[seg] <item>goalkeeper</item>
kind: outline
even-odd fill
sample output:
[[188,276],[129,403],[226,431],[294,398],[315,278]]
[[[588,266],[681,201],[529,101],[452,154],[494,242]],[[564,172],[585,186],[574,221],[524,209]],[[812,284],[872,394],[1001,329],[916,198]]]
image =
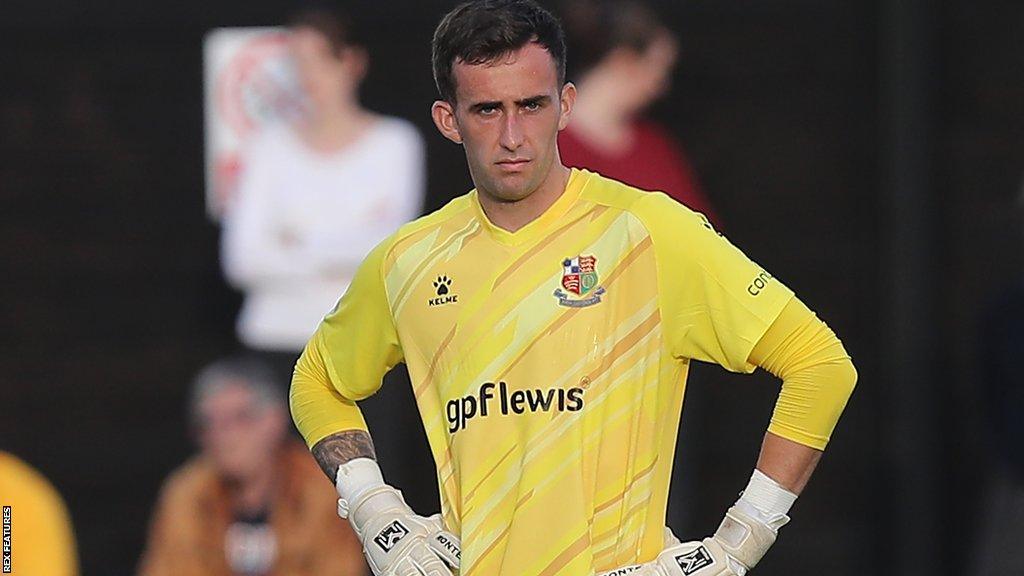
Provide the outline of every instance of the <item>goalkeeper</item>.
[[[566,168],[559,159],[556,135],[569,121],[577,92],[565,79],[565,45],[558,21],[532,0],[477,0],[460,5],[445,16],[433,36],[433,69],[440,96],[430,111],[440,133],[463,147],[475,189],[434,213],[404,226],[370,253],[334,310],[326,316],[296,364],[291,391],[291,413],[317,461],[338,488],[340,514],[352,523],[375,575],[589,576],[595,573],[702,576],[742,576],[756,565],[788,521],[790,508],[813,472],[853,388],[857,374],[837,337],[784,285],[713,230],[705,218],[661,194],[641,191],[591,172]],[[732,371],[751,372],[759,366],[782,379],[782,388],[755,467],[742,495],[709,537],[683,543],[665,535],[665,514],[687,372],[693,360],[716,363]],[[416,515],[380,475],[370,437],[356,403],[378,391],[384,373],[401,361],[408,365],[414,395],[437,468],[442,514],[428,518]]]

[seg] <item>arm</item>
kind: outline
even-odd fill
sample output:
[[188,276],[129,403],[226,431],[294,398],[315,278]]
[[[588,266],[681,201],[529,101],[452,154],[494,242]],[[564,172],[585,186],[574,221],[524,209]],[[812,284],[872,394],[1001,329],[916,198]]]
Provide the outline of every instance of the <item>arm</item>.
[[315,553],[305,556],[309,562],[305,572],[310,575],[331,576],[365,576],[370,573],[362,552],[362,543],[347,522],[339,521],[335,507],[326,507],[322,505],[337,498],[334,488],[317,478],[304,478],[301,505],[305,510],[301,526],[292,535],[292,541],[297,538],[305,542]]
[[726,564],[739,575],[754,567],[776,539],[778,530],[789,521],[789,510],[808,482],[855,385],[856,372],[844,348],[834,333],[794,296],[783,308],[751,351],[748,361],[769,371],[784,380],[755,471],[740,498],[729,510],[714,536],[704,542],[711,548],[718,546],[725,555]]
[[767,432],[762,443],[761,451],[757,463],[756,468],[779,484],[787,490],[798,495],[802,492],[821,458],[823,452],[777,435],[771,432]]
[[855,386],[857,375],[849,356],[835,334],[800,301],[794,297],[784,308],[752,350],[749,360],[783,380],[783,384],[756,468],[794,494],[800,494],[812,475],[833,430]]
[[375,172],[372,188],[360,191],[360,197],[368,204],[359,210],[361,221],[356,226],[335,227],[321,237],[311,238],[309,249],[325,271],[346,278],[351,278],[359,264],[376,244],[406,223],[417,217],[422,209],[425,195],[425,150],[423,141],[416,129],[404,121],[390,119],[380,121],[395,124],[389,130],[388,139],[381,142],[374,157],[367,160],[370,166],[380,166]]
[[138,576],[191,576],[201,574],[206,569],[201,560],[205,551],[202,543],[195,540],[204,533],[200,528],[192,511],[197,507],[194,499],[185,494],[180,476],[174,475],[162,487],[150,524],[145,548],[140,559],[137,572]]
[[386,241],[369,255],[335,309],[323,321],[307,345],[295,366],[289,398],[292,417],[321,468],[334,483],[338,494],[338,515],[349,520],[362,545],[374,574],[389,574],[398,568],[443,576],[452,576],[447,566],[457,567],[459,560],[458,538],[445,531],[439,517],[425,518],[415,515],[405,503],[398,491],[384,483],[367,428],[356,402],[376,392],[385,373],[402,359],[402,352],[388,302],[383,277],[383,259],[389,247]]
[[236,288],[249,289],[256,285],[284,281],[293,282],[299,278],[310,276],[315,270],[302,252],[299,238],[285,230],[279,218],[280,207],[275,199],[276,180],[273,168],[283,160],[261,140],[248,152],[236,199],[225,213],[221,242],[221,262],[226,277]]
[[294,420],[309,444],[313,455],[320,467],[335,485],[339,497],[337,514],[349,520],[365,551],[368,563],[375,574],[385,574],[401,563],[419,567],[425,573],[451,576],[447,566],[458,568],[460,555],[457,538],[444,530],[440,517],[423,518],[413,513],[398,491],[385,483],[375,459],[373,444],[359,410],[354,401],[343,394],[349,389],[332,385],[329,374],[330,370],[319,348],[321,332],[317,332],[298,361],[293,377],[290,399]]
[[735,372],[751,372],[760,366],[784,380],[757,466],[742,496],[728,512],[715,536],[666,549],[657,561],[664,574],[678,574],[683,563],[692,567],[710,559],[708,564],[686,572],[693,576],[741,576],[756,564],[776,538],[777,530],[789,520],[787,512],[809,479],[852,390],[857,375],[845,351],[835,335],[802,304],[789,289],[715,231],[704,218],[673,203],[666,197],[651,193],[635,209],[650,230],[658,257],[665,332],[675,357],[713,362]]
[[177,557],[174,553],[174,546],[170,545],[171,534],[169,513],[162,502],[157,509],[150,527],[146,545],[139,562],[138,576],[162,576],[175,573],[177,569],[172,565]]
[[750,353],[749,362],[765,369],[783,379],[783,385],[754,473],[738,501],[730,508],[715,534],[701,542],[689,542],[667,549],[658,559],[669,567],[680,565],[678,559],[690,560],[705,553],[714,560],[706,568],[693,572],[694,576],[741,576],[756,565],[774,542],[779,529],[789,521],[789,510],[809,480],[856,382],[856,373],[842,345],[829,328],[794,297],[785,306]]
[[[425,573],[451,576],[447,566],[458,568],[460,554],[457,537],[445,531],[439,517],[423,518],[413,513],[397,490],[385,483],[375,459],[373,444],[355,400],[357,392],[333,375],[343,371],[351,378],[354,374],[349,363],[334,364],[323,349],[325,334],[330,332],[329,323],[349,314],[351,301],[343,299],[337,310],[328,317],[308,344],[295,367],[290,394],[290,404],[293,417],[319,466],[335,485],[338,495],[338,515],[349,520],[356,535],[362,543],[367,560],[375,575],[385,574],[401,563],[410,563],[423,569]],[[350,342],[339,354],[351,353],[355,345]],[[358,365],[365,367],[372,364],[368,359]],[[358,278],[352,285],[358,290]]]
[[367,458],[372,460],[376,458],[371,438],[367,431],[359,430],[348,430],[332,434],[317,442],[311,450],[313,456],[323,471],[332,481],[337,477],[339,467],[356,458]]

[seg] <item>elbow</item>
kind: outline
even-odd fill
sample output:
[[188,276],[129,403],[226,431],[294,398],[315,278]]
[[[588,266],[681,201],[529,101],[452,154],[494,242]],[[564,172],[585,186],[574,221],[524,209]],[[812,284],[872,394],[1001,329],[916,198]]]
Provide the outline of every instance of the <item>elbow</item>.
[[236,261],[231,261],[224,258],[222,268],[225,277],[230,285],[234,288],[240,290],[246,289],[250,286],[252,276],[251,272],[242,265]]
[[836,382],[840,395],[846,400],[848,400],[856,387],[858,379],[858,373],[851,359],[845,358],[841,365]]
[[301,418],[303,410],[316,401],[317,381],[303,369],[300,356],[300,362],[294,367],[288,393],[289,409],[294,422]]
[[253,249],[246,251],[239,246],[233,246],[231,242],[223,242],[220,256],[221,262],[221,267],[225,277],[231,286],[237,289],[243,290],[247,288],[253,283],[253,279],[257,274],[255,263],[251,258],[246,257],[247,253],[254,253]]

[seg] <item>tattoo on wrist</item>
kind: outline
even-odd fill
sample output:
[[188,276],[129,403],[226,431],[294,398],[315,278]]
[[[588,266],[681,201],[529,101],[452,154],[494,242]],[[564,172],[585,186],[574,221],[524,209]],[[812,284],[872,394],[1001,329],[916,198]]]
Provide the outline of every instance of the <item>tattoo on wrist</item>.
[[313,456],[321,468],[333,483],[336,479],[338,468],[343,464],[353,459],[362,457],[375,459],[375,454],[371,438],[366,431],[358,430],[349,430],[330,435],[316,443],[311,450]]

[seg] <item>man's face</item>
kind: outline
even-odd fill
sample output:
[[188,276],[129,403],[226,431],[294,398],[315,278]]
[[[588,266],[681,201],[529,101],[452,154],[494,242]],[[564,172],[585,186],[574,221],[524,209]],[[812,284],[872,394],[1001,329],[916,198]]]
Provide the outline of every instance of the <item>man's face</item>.
[[249,387],[241,382],[230,382],[200,401],[196,424],[201,450],[222,476],[238,480],[248,478],[260,467],[271,465],[274,453],[283,439],[284,429],[282,410],[269,404],[261,402]]
[[497,201],[514,202],[527,197],[541,185],[558,159],[556,143],[557,134],[567,123],[575,93],[571,83],[560,87],[555,61],[546,49],[536,43],[530,43],[520,49],[489,63],[472,65],[456,61],[453,67],[453,75],[456,82],[456,103],[435,102],[433,112],[435,123],[446,137],[464,146],[471,175],[478,191]]
[[298,27],[292,31],[289,37],[289,50],[297,71],[305,94],[311,106],[317,109],[323,109],[334,105],[356,91],[365,71],[365,64],[359,51],[351,48],[345,49],[339,54],[325,36],[316,30],[305,27]]
[[642,53],[636,54],[623,79],[626,89],[623,97],[631,106],[638,113],[666,93],[670,87],[671,75],[678,56],[678,47],[675,39],[665,33],[656,37]]
[[676,40],[666,34],[658,34],[641,53],[629,47],[619,48],[609,56],[612,61],[612,68],[616,73],[614,78],[616,85],[621,87],[618,97],[621,106],[632,115],[640,113],[655,100],[666,93],[669,89],[679,50]]

